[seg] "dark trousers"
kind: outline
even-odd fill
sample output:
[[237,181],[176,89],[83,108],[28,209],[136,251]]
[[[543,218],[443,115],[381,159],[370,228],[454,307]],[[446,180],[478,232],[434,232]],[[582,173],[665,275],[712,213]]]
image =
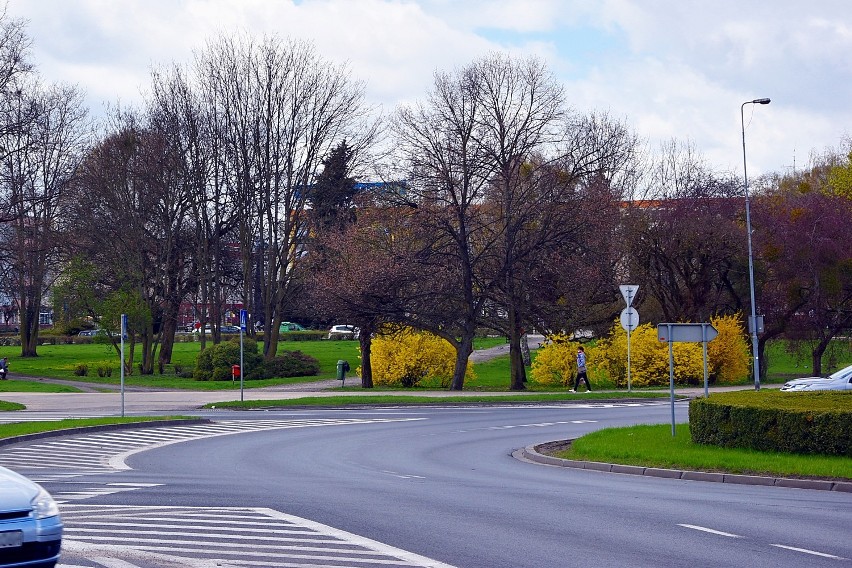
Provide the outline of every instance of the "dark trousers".
[[578,389],[581,380],[584,381],[587,389],[589,392],[591,389],[590,384],[588,379],[586,371],[580,371],[577,375],[575,381],[574,390]]

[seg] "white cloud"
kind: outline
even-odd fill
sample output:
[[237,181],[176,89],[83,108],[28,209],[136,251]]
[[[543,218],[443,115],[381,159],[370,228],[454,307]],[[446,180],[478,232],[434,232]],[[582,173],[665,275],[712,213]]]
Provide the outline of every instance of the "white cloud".
[[149,66],[177,61],[187,63],[206,40],[222,32],[275,33],[314,41],[319,53],[334,62],[348,61],[354,77],[366,81],[369,98],[387,108],[424,95],[436,69],[450,70],[494,49],[542,56],[565,85],[571,102],[581,109],[605,109],[617,116],[625,116],[652,144],[671,137],[690,138],[718,168],[741,169],[740,104],[755,97],[771,96],[773,104],[757,108],[748,132],[749,172],[779,170],[791,165],[794,150],[800,164],[812,149],[837,146],[852,122],[852,58],[852,15],[846,0],[777,0],[771,3],[754,0],[683,1],[653,0],[464,0],[174,0],[10,0],[9,12],[29,19],[36,63],[47,80],[73,82],[87,90],[93,111],[98,113],[103,102],[136,102],[149,80]]

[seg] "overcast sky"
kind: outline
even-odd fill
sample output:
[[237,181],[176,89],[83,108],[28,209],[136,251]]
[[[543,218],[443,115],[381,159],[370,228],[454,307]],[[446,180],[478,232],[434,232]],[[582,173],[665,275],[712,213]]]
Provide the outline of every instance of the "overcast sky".
[[749,175],[805,167],[811,153],[839,147],[852,132],[852,6],[849,0],[151,0],[8,0],[10,15],[28,19],[35,63],[45,80],[74,83],[85,90],[93,113],[102,115],[105,103],[138,103],[148,83],[151,66],[190,61],[193,51],[203,48],[206,40],[235,30],[311,39],[325,58],[349,64],[354,77],[366,81],[368,98],[390,112],[398,102],[416,100],[428,90],[434,70],[451,70],[493,50],[541,56],[565,87],[570,104],[578,110],[605,110],[628,121],[652,150],[673,137],[692,141],[715,168],[742,173],[741,103],[755,98],[771,97],[771,105],[746,105],[745,114]]

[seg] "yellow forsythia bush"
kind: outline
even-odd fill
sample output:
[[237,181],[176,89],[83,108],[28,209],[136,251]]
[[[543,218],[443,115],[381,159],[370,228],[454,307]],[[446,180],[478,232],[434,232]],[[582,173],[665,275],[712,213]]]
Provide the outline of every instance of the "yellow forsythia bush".
[[[426,378],[439,380],[443,387],[448,387],[452,379],[455,364],[456,352],[450,343],[436,335],[408,328],[392,335],[380,336],[372,341],[371,358],[374,384],[382,386],[396,386],[413,387]],[[469,361],[465,376],[466,380],[474,378],[472,365]]]
[[751,357],[746,333],[742,322],[742,318],[738,315],[711,317],[712,326],[718,330],[718,336],[708,343],[708,357],[711,377],[714,377],[717,384],[734,383],[748,376],[751,371]]
[[[669,371],[668,366],[668,345],[659,341],[656,328],[649,323],[639,325],[631,334],[631,386],[642,387],[668,384]],[[606,374],[616,388],[627,387],[627,333],[617,321],[607,336],[598,341],[594,353],[594,358],[589,357],[589,364],[595,369]],[[703,369],[701,348],[694,352],[695,344],[679,343],[674,345],[675,375],[677,381],[686,383],[689,377],[703,376]]]
[[560,334],[547,337],[545,345],[538,350],[531,367],[530,380],[535,383],[548,386],[567,386],[572,384],[577,373],[576,358],[577,348],[580,344],[574,341],[569,340],[568,336]]
[[[721,316],[710,320],[720,334],[708,344],[708,372],[711,381],[720,384],[736,382],[748,376],[750,358],[746,339],[739,316]],[[669,385],[668,343],[658,341],[656,326],[646,322],[631,333],[631,384],[640,387]],[[613,386],[620,388],[627,386],[627,334],[617,320],[607,336],[599,340],[594,347],[586,347],[590,382],[607,377]],[[533,364],[531,377],[534,382],[546,385],[570,385],[576,375],[576,350],[578,343],[569,341],[563,336],[558,336],[540,349]],[[704,374],[702,344],[698,343],[673,343],[674,374],[676,384],[702,384]]]

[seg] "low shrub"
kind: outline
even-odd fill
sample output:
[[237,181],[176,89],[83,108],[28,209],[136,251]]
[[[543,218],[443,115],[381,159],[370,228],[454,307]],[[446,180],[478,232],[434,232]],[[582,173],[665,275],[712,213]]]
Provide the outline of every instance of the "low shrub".
[[303,331],[296,331],[279,333],[279,341],[316,341],[325,339],[328,335],[328,331],[316,330],[305,330]]
[[108,365],[99,365],[97,368],[97,373],[99,377],[112,377],[112,367]]
[[690,431],[694,443],[729,447],[748,448],[761,451],[774,451],[792,453],[852,456],[852,392],[837,392],[787,393],[775,391],[742,391],[727,393],[716,393],[707,398],[698,398],[690,401],[689,414]]
[[307,376],[314,376],[319,374],[320,368],[319,361],[313,357],[305,354],[300,351],[285,351],[271,360],[263,362],[260,368],[261,378],[277,378]]
[[[213,381],[232,380],[232,365],[240,365],[240,338],[234,338],[228,341],[208,347],[199,353],[196,366],[192,375],[195,380],[206,381],[215,380]],[[262,356],[258,352],[258,344],[250,339],[243,339],[243,364],[246,369],[256,369],[262,364]],[[249,372],[245,374],[245,379],[261,378],[253,375]]]
[[[250,380],[302,376],[316,376],[321,369],[318,360],[299,351],[285,351],[269,361],[264,361],[262,356],[258,351],[258,345],[254,340],[243,338],[243,366],[244,380]],[[240,365],[240,338],[235,338],[207,348],[198,355],[197,364],[191,375],[195,380],[208,381],[224,381],[233,379],[233,365]],[[181,376],[189,374],[176,366],[174,371]]]
[[75,376],[87,376],[89,371],[88,365],[80,363],[80,364],[75,365],[73,372]]

